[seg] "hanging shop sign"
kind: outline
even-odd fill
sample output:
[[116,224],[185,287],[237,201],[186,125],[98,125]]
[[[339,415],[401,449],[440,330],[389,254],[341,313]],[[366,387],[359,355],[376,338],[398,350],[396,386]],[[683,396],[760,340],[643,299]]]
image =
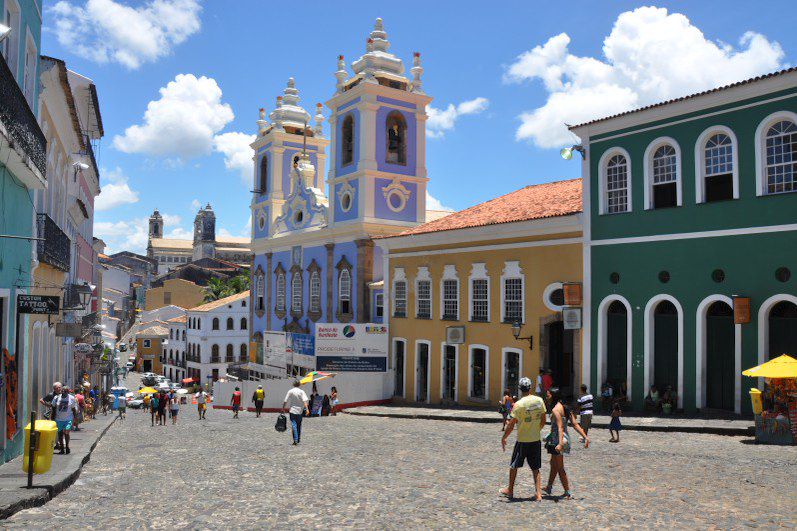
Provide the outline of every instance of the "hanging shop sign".
[[17,295],[17,312],[21,314],[31,314],[56,315],[59,313],[60,297],[56,296],[30,295]]
[[564,301],[565,306],[582,306],[582,283],[563,283]]
[[563,308],[562,312],[563,320],[563,326],[565,330],[577,330],[582,328],[582,315],[581,308]]
[[82,327],[81,323],[67,323],[64,322],[60,323],[56,323],[56,337],[65,337],[78,338],[82,337]]
[[737,324],[746,324],[750,322],[751,315],[750,312],[750,297],[744,297],[734,296],[733,301],[734,323]]
[[91,345],[87,343],[76,343],[73,347],[74,352],[82,354],[86,354],[91,353],[93,349],[92,345]]

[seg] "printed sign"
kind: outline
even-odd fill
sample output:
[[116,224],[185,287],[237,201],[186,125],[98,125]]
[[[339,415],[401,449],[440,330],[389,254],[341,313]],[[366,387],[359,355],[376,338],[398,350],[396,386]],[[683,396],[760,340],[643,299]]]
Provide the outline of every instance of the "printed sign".
[[17,295],[17,311],[21,314],[36,314],[55,315],[59,314],[60,298],[57,296],[26,295]]
[[316,370],[339,372],[386,372],[389,340],[388,326],[383,324],[363,323],[340,324],[336,323],[318,323],[315,328],[315,338]]
[[82,337],[82,327],[81,323],[66,323],[62,322],[60,323],[56,323],[56,337],[67,337],[78,338]]
[[563,322],[563,326],[565,330],[576,330],[581,329],[582,325],[581,320],[581,308],[565,308],[562,310]]
[[312,334],[292,333],[288,333],[287,338],[288,352],[309,356],[315,356],[315,338]]

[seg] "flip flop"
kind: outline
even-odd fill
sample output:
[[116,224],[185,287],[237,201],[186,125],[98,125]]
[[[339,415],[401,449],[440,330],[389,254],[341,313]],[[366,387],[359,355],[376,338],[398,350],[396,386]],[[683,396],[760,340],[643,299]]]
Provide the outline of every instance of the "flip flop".
[[499,490],[499,495],[503,496],[509,499],[514,499],[514,496],[512,492],[511,494],[507,488],[502,488],[500,489]]

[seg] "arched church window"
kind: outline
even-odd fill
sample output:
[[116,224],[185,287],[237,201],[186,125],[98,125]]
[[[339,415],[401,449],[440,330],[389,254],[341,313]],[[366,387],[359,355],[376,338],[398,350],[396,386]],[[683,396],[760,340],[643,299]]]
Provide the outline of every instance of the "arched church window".
[[349,114],[343,121],[341,133],[341,165],[344,166],[353,163],[354,155],[354,118]]
[[386,155],[386,162],[393,164],[406,165],[406,146],[407,126],[406,121],[401,113],[397,111],[393,111],[387,116],[386,125],[387,132],[386,137],[387,146]]
[[268,193],[268,157],[264,155],[261,160],[260,167],[260,176],[258,190],[260,194],[264,195]]

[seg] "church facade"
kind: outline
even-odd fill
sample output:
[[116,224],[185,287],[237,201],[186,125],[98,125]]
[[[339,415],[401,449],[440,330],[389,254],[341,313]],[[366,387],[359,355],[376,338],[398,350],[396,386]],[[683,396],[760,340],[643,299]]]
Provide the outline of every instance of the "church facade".
[[162,216],[156,208],[149,220],[147,256],[157,261],[158,266],[157,274],[161,275],[182,265],[205,258],[214,258],[248,266],[251,257],[250,248],[250,242],[248,238],[217,236],[215,229],[216,217],[209,202],[204,208],[200,208],[195,218],[193,240],[164,238],[164,221]]
[[299,94],[292,77],[268,118],[261,108],[257,139],[252,145],[255,163],[252,210],[252,329],[254,342],[261,342],[263,332],[284,330],[312,334],[316,323],[382,322],[384,309],[382,251],[374,245],[374,238],[396,234],[440,215],[426,211],[427,172],[425,163],[426,107],[432,99],[422,91],[420,57],[416,53],[410,79],[406,77],[403,61],[388,51],[390,46],[380,18],[367,39],[366,53],[351,64],[351,74],[342,55],[338,57],[336,92],[326,104],[331,112],[329,139],[323,135],[321,105],[317,103],[313,126],[308,126],[311,116],[299,103]]

